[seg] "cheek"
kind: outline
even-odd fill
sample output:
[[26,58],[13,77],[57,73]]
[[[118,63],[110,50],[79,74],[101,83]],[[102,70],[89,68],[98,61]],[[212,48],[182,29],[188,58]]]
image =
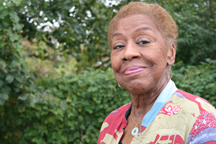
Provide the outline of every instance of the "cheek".
[[167,59],[166,61],[166,52],[164,50],[160,50],[162,49],[158,47],[154,48],[156,49],[150,50],[149,51],[145,53],[146,57],[147,60],[154,64],[159,65],[164,65],[162,64],[166,63]]
[[118,67],[118,62],[115,56],[111,55],[111,65],[113,69],[114,73],[115,72],[117,71],[119,66]]

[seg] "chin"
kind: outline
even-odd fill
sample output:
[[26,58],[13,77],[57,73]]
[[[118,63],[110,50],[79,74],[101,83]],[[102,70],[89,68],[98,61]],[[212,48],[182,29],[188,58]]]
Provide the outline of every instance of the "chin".
[[132,94],[142,94],[148,91],[149,87],[147,84],[141,83],[134,83],[130,85],[127,85],[125,88],[125,89]]

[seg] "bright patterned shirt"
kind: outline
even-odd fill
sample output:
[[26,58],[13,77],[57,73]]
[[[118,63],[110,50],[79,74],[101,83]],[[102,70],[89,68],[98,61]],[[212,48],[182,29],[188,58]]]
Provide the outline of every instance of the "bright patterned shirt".
[[[193,95],[177,89],[174,83],[170,80],[166,87],[164,89],[159,96],[153,106],[150,110],[144,117],[141,124],[141,132],[134,136],[131,144],[183,144],[216,144],[216,112],[215,108],[204,99],[198,96]],[[131,109],[131,102],[110,113],[104,121],[101,128],[99,137],[98,144],[117,144],[119,143],[124,131],[124,129],[127,125],[126,117],[127,117]]]

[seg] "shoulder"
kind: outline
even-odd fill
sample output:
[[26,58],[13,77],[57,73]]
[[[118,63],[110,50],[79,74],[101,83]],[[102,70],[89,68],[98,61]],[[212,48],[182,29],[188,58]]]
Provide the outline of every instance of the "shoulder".
[[185,98],[191,102],[187,103],[191,105],[186,108],[189,108],[194,111],[198,111],[199,112],[195,115],[196,119],[190,131],[187,143],[216,143],[216,111],[214,107],[209,102],[202,98],[198,96],[179,90],[177,90],[174,94],[182,98]]
[[120,133],[124,126],[125,127],[127,124],[127,122],[125,118],[125,115],[128,109],[130,108],[131,104],[132,103],[129,103],[111,112],[105,119],[101,127],[100,133],[99,136],[98,143],[106,142],[111,143],[114,141],[115,141],[116,136]]
[[107,122],[115,120],[119,120],[119,118],[124,118],[125,116],[126,111],[128,110],[131,105],[131,103],[129,103],[125,105],[120,107],[120,108],[117,109],[113,111],[105,118],[104,122]]
[[191,94],[181,90],[177,90],[174,94],[182,98],[186,98],[188,100],[192,103],[194,103],[199,107],[196,107],[200,110],[198,111],[207,111],[215,115],[216,115],[216,110],[208,101],[201,97]]
[[105,119],[102,125],[101,130],[101,131],[105,128],[102,126],[106,123],[108,123],[106,124],[110,126],[108,127],[116,127],[120,123],[124,122],[124,119],[126,122],[125,118],[125,114],[131,105],[131,103],[130,103],[128,104],[127,104],[111,112]]

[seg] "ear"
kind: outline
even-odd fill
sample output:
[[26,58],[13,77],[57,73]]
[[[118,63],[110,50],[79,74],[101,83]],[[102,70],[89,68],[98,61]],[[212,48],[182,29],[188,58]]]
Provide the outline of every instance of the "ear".
[[173,63],[174,65],[176,53],[176,48],[174,44],[173,44],[168,48],[167,57],[167,64],[171,66]]

